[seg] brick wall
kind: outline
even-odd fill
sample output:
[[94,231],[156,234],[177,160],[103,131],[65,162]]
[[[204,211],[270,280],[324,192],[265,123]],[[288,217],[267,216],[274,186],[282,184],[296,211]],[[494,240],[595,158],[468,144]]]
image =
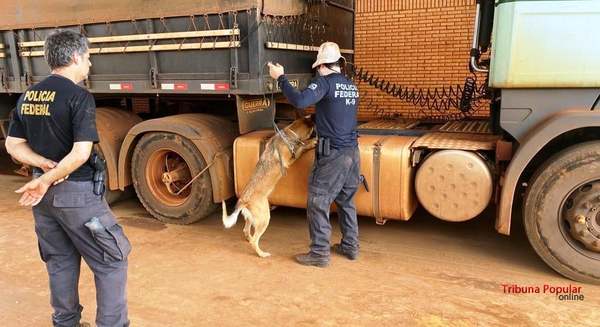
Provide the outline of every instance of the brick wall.
[[[465,79],[469,75],[468,64],[475,13],[475,0],[356,0],[355,43],[355,62],[358,67],[362,67],[389,81],[410,87],[425,88],[432,88],[449,85],[463,84]],[[389,96],[367,85],[359,85],[361,96],[360,119],[378,117],[385,113],[398,113],[404,116],[422,116],[423,112],[416,107]]]

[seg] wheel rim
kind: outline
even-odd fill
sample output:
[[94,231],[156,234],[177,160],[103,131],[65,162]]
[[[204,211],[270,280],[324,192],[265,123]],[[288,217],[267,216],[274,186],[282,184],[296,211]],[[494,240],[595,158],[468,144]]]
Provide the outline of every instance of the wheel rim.
[[570,246],[582,254],[588,257],[596,260],[600,260],[600,180],[592,180],[581,184],[569,192],[560,206],[559,225],[561,233]]
[[169,149],[159,149],[151,154],[146,165],[145,174],[147,183],[152,194],[156,198],[163,204],[172,207],[183,205],[189,198],[191,193],[191,186],[185,187],[192,180],[191,171],[188,164],[182,156],[176,152]]

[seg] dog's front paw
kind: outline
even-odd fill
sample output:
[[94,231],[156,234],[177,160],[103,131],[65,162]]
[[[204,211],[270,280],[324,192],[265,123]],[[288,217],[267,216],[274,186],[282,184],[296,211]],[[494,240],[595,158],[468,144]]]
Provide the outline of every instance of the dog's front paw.
[[264,252],[257,254],[262,258],[270,257],[271,255],[271,254],[267,252]]
[[316,147],[318,142],[316,137],[314,138],[312,138],[307,141],[306,149],[312,149]]

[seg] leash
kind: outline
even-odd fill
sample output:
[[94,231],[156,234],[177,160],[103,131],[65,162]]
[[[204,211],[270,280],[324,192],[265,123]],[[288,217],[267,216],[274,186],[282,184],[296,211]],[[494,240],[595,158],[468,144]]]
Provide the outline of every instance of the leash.
[[280,168],[282,176],[286,176],[286,170],[283,163],[283,159],[280,152],[279,148],[273,145],[275,149],[276,154],[278,155],[279,159]]
[[[275,113],[272,120],[272,125],[275,132],[282,140],[292,155],[292,157],[295,157],[294,147],[288,139],[285,134],[277,125],[275,121]],[[284,168],[283,158],[278,148],[273,144],[275,150],[279,158],[280,167],[282,176],[286,176],[285,166]],[[260,81],[264,80],[264,71],[267,66],[269,61],[268,60],[264,63],[260,73]],[[270,93],[270,105],[274,106],[273,110],[275,111],[275,105],[273,87]],[[263,86],[263,98],[266,102],[267,98],[266,93],[264,89],[264,83]],[[277,83],[276,79],[274,82]]]
[[[272,120],[272,125],[275,132],[281,139],[287,147],[291,154],[292,158],[296,159],[295,144],[305,145],[305,142],[291,129],[286,130],[294,135],[294,139],[290,141],[290,136],[286,134],[286,132],[278,127],[275,121],[275,113]],[[285,166],[284,168],[283,158],[280,152],[279,148],[273,145],[277,154],[279,158],[281,172],[283,177],[286,175]],[[273,87],[270,93],[270,103],[274,108],[273,110],[275,111],[275,105]],[[260,72],[260,80],[264,80],[264,70],[267,65],[269,61],[267,60],[264,64]],[[264,83],[263,85],[263,98],[266,102],[267,98],[266,96],[266,92],[264,92]],[[278,83],[275,79],[274,83]]]
[[[288,148],[288,149],[294,158],[295,156],[294,147],[289,140],[286,135],[277,125],[273,120],[273,126],[276,133],[277,134],[279,135],[284,143]],[[301,139],[300,142],[302,142]]]

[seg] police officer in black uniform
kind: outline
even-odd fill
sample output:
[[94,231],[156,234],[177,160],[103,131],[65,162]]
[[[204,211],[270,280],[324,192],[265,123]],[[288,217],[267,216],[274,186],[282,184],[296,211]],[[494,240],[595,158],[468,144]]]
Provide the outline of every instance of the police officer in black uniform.
[[335,200],[338,210],[339,222],[342,234],[341,243],[332,245],[333,251],[355,261],[359,251],[357,215],[353,198],[359,185],[360,167],[356,128],[357,122],[358,91],[355,85],[341,73],[341,65],[344,61],[337,44],[332,42],[326,42],[321,45],[315,62],[312,67],[317,69],[319,74],[306,89],[300,92],[289,83],[282,66],[269,63],[271,77],[277,80],[283,93],[291,104],[300,109],[316,104],[315,122],[318,139],[318,145],[316,149],[316,158],[309,180],[307,212],[311,242],[310,252],[296,256],[296,260],[301,264],[322,267],[329,265],[331,225],[329,219],[330,206]]
[[99,160],[92,152],[93,144],[99,141],[96,127],[94,98],[87,90],[77,85],[88,76],[90,66],[88,42],[83,35],[70,31],[59,31],[47,37],[44,47],[45,58],[52,71],[50,76],[28,89],[19,99],[10,126],[6,144],[7,151],[19,161],[34,167],[34,179],[18,190],[22,195],[19,201],[21,205],[32,206],[40,253],[48,271],[52,306],[54,310],[52,317],[54,326],[68,327],[89,325],[80,322],[82,307],[79,302],[78,288],[81,256],[94,273],[97,295],[97,306],[96,325],[103,327],[129,326],[126,296],[127,257],[131,249],[130,244],[103,197],[102,187],[94,186],[94,175],[98,176]]

